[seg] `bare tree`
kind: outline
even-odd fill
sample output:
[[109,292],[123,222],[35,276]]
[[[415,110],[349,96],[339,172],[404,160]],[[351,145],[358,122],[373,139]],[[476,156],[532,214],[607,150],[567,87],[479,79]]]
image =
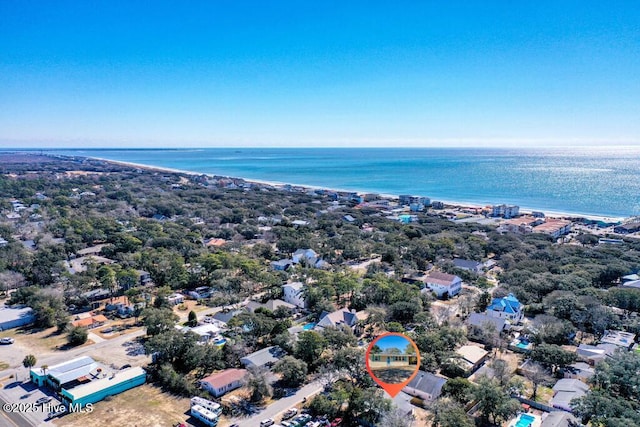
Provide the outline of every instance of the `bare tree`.
[[500,386],[504,387],[508,383],[511,376],[512,372],[508,364],[505,360],[501,359],[495,359],[490,366],[494,374],[493,377],[499,382]]
[[6,291],[19,288],[25,286],[26,282],[23,275],[21,273],[10,271],[5,271],[0,274],[0,290]]
[[436,305],[438,306],[433,305],[431,309],[431,313],[434,319],[438,325],[442,326],[446,322],[450,320],[455,314],[458,309],[454,306],[446,306]]
[[524,376],[532,382],[533,386],[532,400],[535,400],[537,396],[537,389],[539,385],[548,382],[550,378],[549,374],[545,368],[538,363],[534,362],[530,362],[528,368],[523,372]]
[[392,409],[384,414],[380,421],[379,425],[387,427],[410,427],[414,425],[414,421],[413,417],[408,415],[397,409]]

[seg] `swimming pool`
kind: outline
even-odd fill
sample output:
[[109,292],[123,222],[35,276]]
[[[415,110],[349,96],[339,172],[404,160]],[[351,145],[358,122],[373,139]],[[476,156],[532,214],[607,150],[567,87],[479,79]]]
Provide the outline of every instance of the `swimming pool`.
[[529,342],[525,342],[519,341],[516,345],[516,347],[523,349],[528,349],[530,345],[530,343]]
[[316,323],[308,323],[304,325],[303,326],[303,330],[308,331],[312,329],[316,326]]
[[516,420],[515,427],[528,427],[534,422],[536,418],[534,416],[527,414],[521,414]]

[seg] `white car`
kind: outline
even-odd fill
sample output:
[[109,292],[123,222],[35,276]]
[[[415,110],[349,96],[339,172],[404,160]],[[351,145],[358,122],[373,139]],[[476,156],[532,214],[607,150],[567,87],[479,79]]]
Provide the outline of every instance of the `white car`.
[[14,339],[9,337],[5,337],[0,339],[0,344],[5,345],[13,344],[14,343]]
[[283,417],[284,420],[291,418],[295,416],[298,412],[297,408],[291,408],[284,412]]
[[275,424],[275,422],[271,417],[260,422],[260,427],[267,427],[271,426]]

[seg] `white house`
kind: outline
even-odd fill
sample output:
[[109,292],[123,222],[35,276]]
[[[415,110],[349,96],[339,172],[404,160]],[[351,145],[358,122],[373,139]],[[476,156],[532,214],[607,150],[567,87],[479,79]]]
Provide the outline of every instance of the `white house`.
[[183,295],[179,293],[175,293],[167,297],[167,299],[170,305],[176,305],[184,303],[184,299],[185,299],[184,295]]
[[300,282],[295,282],[291,283],[288,283],[282,286],[284,294],[283,298],[286,303],[292,304],[300,308],[305,308],[306,304],[303,288],[304,288],[304,284]]
[[219,397],[230,391],[238,388],[242,386],[247,372],[245,369],[238,369],[232,368],[207,376],[200,381],[201,387],[216,397]]
[[319,255],[312,249],[297,249],[293,254],[292,258],[295,264],[300,262],[304,259],[306,260],[310,260],[319,258]]
[[462,279],[457,276],[441,272],[431,272],[425,279],[426,288],[421,291],[426,292],[430,291],[435,293],[440,298],[446,295],[450,297],[456,295],[461,291],[462,283]]
[[494,299],[487,309],[486,314],[493,317],[506,319],[516,324],[521,322],[524,316],[523,306],[513,294],[510,294],[505,297]]

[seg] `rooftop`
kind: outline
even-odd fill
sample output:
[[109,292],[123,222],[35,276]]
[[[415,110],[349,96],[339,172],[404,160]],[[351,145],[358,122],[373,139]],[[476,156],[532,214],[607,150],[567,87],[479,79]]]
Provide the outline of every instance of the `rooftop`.
[[324,312],[321,314],[320,319],[316,325],[321,328],[326,327],[335,327],[341,324],[345,324],[349,326],[355,325],[358,319],[358,317],[355,311],[351,311],[345,308],[330,313]]
[[138,377],[142,375],[146,375],[146,371],[140,367],[133,367],[127,369],[115,372],[102,378],[97,379],[86,384],[80,385],[71,389],[65,390],[65,394],[69,395],[74,401],[90,395],[97,392],[125,382]]
[[492,325],[495,328],[497,332],[502,332],[506,324],[506,320],[502,318],[495,317],[482,313],[471,313],[466,321],[467,324],[483,328],[488,324]]
[[454,260],[453,258],[453,263],[456,267],[464,269],[476,269],[483,264],[480,264],[482,263],[476,261],[457,258],[455,258]]
[[439,395],[442,388],[446,382],[446,378],[439,377],[431,373],[420,370],[414,378],[408,383],[406,387],[407,387],[419,390],[433,396]]
[[467,361],[473,364],[477,363],[485,357],[488,353],[487,351],[477,346],[471,345],[465,345],[456,350],[456,353],[463,357]]
[[33,311],[30,307],[12,306],[0,306],[0,323],[11,321],[24,317],[28,317],[33,315],[32,312]]
[[304,284],[300,282],[294,282],[290,283],[287,283],[282,286],[284,288],[291,288],[297,291],[301,290],[304,286]]
[[634,343],[636,335],[632,333],[621,331],[607,330],[605,334],[600,341],[603,343],[612,344],[622,347],[628,348]]
[[453,275],[437,271],[428,274],[425,280],[427,283],[431,283],[445,285],[449,285],[455,281],[459,280],[458,276]]
[[30,370],[39,376],[47,375],[56,379],[61,385],[87,375],[98,368],[98,365],[91,357],[83,356],[78,358],[55,365],[51,366],[45,371],[40,368],[33,368]]
[[264,366],[276,362],[285,355],[284,350],[277,346],[271,346],[247,355],[241,358],[241,362],[246,365],[251,364],[258,366]]
[[209,384],[214,388],[220,388],[224,386],[233,382],[242,380],[245,376],[248,370],[242,369],[238,369],[232,368],[216,373],[212,374],[202,379],[201,382],[205,382]]
[[512,294],[508,294],[506,297],[494,299],[487,309],[494,311],[502,311],[502,312],[515,314],[520,310],[521,304],[516,297]]

